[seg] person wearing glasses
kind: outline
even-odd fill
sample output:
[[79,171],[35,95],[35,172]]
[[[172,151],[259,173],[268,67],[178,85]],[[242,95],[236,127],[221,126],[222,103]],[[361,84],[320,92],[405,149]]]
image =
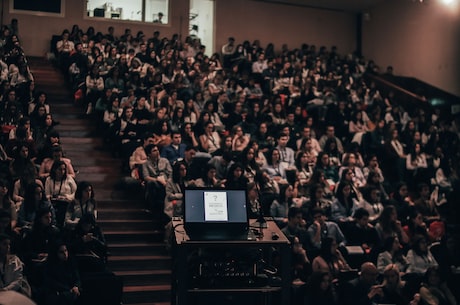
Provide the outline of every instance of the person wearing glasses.
[[204,127],[204,132],[203,134],[199,136],[200,145],[202,149],[206,152],[211,153],[209,154],[214,155],[218,154],[221,149],[220,145],[221,141],[219,134],[215,131],[214,126],[214,125],[211,121],[207,121]]

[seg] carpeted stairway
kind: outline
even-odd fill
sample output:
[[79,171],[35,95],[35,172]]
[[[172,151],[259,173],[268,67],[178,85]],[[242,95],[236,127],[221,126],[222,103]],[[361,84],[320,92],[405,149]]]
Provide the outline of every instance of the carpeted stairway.
[[93,184],[98,205],[98,221],[106,237],[110,254],[108,264],[108,268],[123,278],[124,285],[123,292],[123,304],[154,305],[169,305],[171,297],[170,287],[171,267],[171,259],[163,244],[163,226],[160,221],[152,220],[152,216],[143,211],[143,201],[138,199],[140,194],[131,194],[120,187],[123,176],[121,169],[121,161],[112,157],[111,151],[104,147],[104,142],[95,129],[96,123],[83,114],[84,110],[74,104],[72,93],[69,89],[61,72],[45,59],[41,58],[29,58],[29,65],[35,78],[36,90],[44,90],[47,94],[53,116],[60,123],[57,127],[66,156],[71,159],[74,167],[78,170],[77,181],[87,180]]

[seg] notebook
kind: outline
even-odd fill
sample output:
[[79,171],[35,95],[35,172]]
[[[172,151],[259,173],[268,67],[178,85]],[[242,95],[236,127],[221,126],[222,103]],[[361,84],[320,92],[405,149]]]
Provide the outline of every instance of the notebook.
[[246,203],[247,198],[245,189],[236,190],[232,190],[209,188],[195,188],[191,189],[185,189],[184,196],[184,224],[187,234],[191,240],[241,240],[248,239],[249,232],[247,206]]

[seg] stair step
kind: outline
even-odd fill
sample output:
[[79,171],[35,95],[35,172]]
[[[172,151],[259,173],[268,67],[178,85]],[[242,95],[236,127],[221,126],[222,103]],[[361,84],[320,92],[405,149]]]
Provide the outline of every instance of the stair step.
[[121,256],[109,256],[107,264],[108,268],[114,272],[119,271],[138,270],[145,269],[160,270],[171,267],[171,257],[166,255],[129,255],[123,255]]
[[80,138],[68,137],[60,136],[60,140],[63,145],[65,146],[69,146],[73,149],[79,149],[80,145],[84,145],[88,148],[93,147],[98,147],[103,145],[103,140],[98,138],[88,137],[84,138]]
[[164,230],[123,230],[121,231],[108,231],[104,232],[105,237],[108,244],[114,241],[129,241],[133,242],[156,241],[162,241],[164,237]]
[[99,224],[104,231],[113,230],[129,229],[142,230],[147,230],[152,229],[154,225],[151,219],[133,219],[129,220],[123,219],[103,219],[98,221]]
[[115,271],[114,273],[118,276],[123,277],[123,282],[125,286],[144,285],[144,283],[154,283],[159,284],[166,285],[171,283],[171,270],[128,270],[126,271]]
[[114,256],[132,255],[134,252],[138,255],[145,255],[160,254],[169,255],[165,248],[165,244],[162,242],[141,242],[137,243],[127,242],[125,243],[111,243],[109,246],[109,252]]
[[104,205],[99,205],[98,212],[99,210],[100,218],[98,215],[98,220],[112,219],[116,220],[125,219],[151,219],[152,215],[147,213],[141,209],[137,208],[128,208],[130,207],[118,208],[111,207],[107,208],[102,206]]
[[149,286],[124,286],[123,293],[123,304],[135,304],[139,303],[152,302],[155,304],[158,302],[165,302],[170,301],[171,297],[171,291],[170,293],[171,285],[151,285]]
[[135,305],[133,304],[138,305],[171,305],[171,302],[159,302],[151,303],[153,302],[149,302],[147,303],[125,303],[122,305]]
[[32,57],[28,60],[36,82],[36,90],[43,90],[47,93],[54,119],[60,122],[56,127],[60,134],[61,141],[66,157],[70,158],[74,166],[80,173],[76,176],[78,181],[86,180],[93,184],[98,205],[98,221],[105,235],[110,254],[108,258],[107,267],[117,275],[123,278],[124,285],[123,292],[123,305],[171,305],[171,258],[163,243],[165,222],[163,212],[158,212],[155,220],[153,215],[144,211],[143,189],[139,187],[129,183],[121,169],[122,160],[113,157],[112,152],[104,143],[104,139],[97,129],[98,124],[94,117],[85,115],[84,105],[74,103],[73,91],[67,83],[60,70],[45,58]]

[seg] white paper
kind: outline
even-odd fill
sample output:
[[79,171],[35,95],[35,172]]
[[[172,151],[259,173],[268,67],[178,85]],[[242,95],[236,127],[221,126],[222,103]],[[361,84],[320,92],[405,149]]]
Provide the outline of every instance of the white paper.
[[228,221],[227,204],[227,196],[226,192],[204,192],[204,199],[205,217],[205,221]]

